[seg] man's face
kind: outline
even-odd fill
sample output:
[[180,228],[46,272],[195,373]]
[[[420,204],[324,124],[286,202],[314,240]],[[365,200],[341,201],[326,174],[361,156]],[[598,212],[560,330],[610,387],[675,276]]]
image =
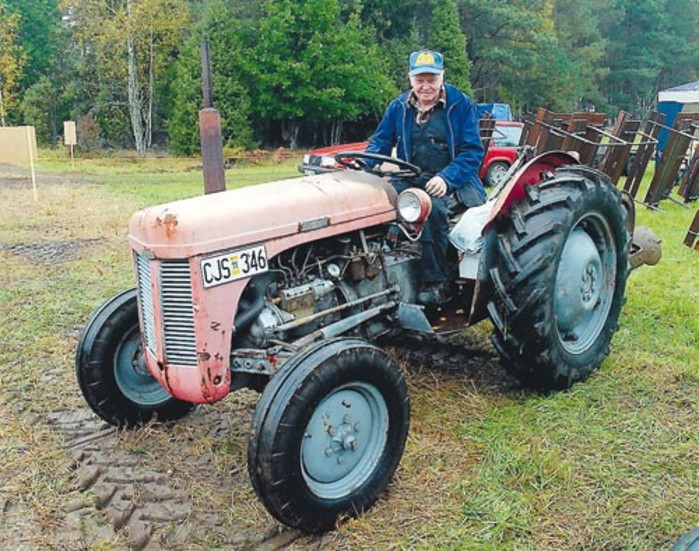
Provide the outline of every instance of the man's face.
[[439,93],[443,80],[443,74],[421,73],[410,77],[411,88],[418,98],[421,104],[426,105],[431,105],[435,103],[439,97]]

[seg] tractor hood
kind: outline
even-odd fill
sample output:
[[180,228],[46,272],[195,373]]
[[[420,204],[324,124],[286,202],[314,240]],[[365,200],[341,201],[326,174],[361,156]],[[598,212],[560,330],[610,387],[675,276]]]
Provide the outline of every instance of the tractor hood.
[[[148,208],[133,215],[129,224],[131,247],[140,252],[148,249],[159,258],[183,258],[244,245],[264,242],[306,232],[318,232],[321,237],[395,220],[396,191],[386,180],[366,173],[347,170],[323,175],[291,179],[195,197]],[[307,241],[316,239],[308,235]]]

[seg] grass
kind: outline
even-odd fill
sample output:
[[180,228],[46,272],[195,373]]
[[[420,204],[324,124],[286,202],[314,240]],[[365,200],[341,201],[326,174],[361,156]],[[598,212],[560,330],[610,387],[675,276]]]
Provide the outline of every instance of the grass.
[[[610,355],[592,378],[566,392],[542,395],[519,388],[501,369],[487,339],[491,328],[487,321],[468,330],[463,337],[464,363],[447,369],[427,357],[394,351],[408,380],[412,403],[412,426],[403,461],[387,493],[368,514],[323,537],[322,544],[330,548],[551,549],[665,549],[699,521],[699,409],[699,253],[681,244],[696,207],[689,210],[665,200],[657,213],[637,206],[637,223],[650,226],[663,242],[663,258],[657,267],[639,269],[629,277],[626,302]],[[50,411],[85,408],[74,381],[72,360],[79,331],[92,310],[106,298],[133,284],[125,227],[132,212],[148,204],[201,194],[201,176],[196,159],[80,159],[73,170],[67,158],[43,155],[39,169],[39,202],[33,203],[28,183],[0,184],[0,382],[0,471],[11,475],[0,480],[0,547],[5,548],[53,548],[66,503],[76,498],[68,453],[61,448],[61,437],[46,421]],[[122,435],[124,448],[149,457],[179,442],[193,453],[213,456],[212,468],[218,475],[244,477],[246,417],[231,439],[199,434],[187,424]],[[227,499],[211,490],[205,475],[190,474],[181,482],[226,511],[233,530],[271,522],[247,486],[235,487]],[[228,188],[295,176],[297,159],[232,169],[226,172]],[[82,245],[77,254],[47,255],[71,241]],[[177,471],[178,457],[163,458],[164,464]],[[207,415],[224,415],[218,405],[205,410]],[[12,251],[16,245],[29,245],[21,255]],[[302,547],[314,541],[303,537],[294,545]],[[159,441],[162,448],[151,448],[150,441]],[[236,394],[225,402],[240,403]]]

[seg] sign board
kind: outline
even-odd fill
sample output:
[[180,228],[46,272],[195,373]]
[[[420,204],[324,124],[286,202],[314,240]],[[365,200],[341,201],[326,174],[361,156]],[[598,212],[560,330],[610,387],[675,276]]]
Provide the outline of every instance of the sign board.
[[23,127],[0,127],[0,162],[11,164],[32,164],[38,160],[35,130],[35,128],[31,126]]
[[38,160],[35,128],[31,126],[26,126],[22,127],[4,127],[0,128],[0,163],[19,164],[29,164],[34,200],[38,200],[37,194],[35,170],[34,163]]
[[67,146],[73,146],[77,145],[77,138],[76,123],[73,121],[64,121],[64,144]]

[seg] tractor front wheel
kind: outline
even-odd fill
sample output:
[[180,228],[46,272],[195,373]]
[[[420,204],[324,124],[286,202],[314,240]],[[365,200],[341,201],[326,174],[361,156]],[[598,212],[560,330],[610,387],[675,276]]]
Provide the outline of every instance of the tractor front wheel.
[[339,519],[356,516],[369,508],[387,486],[401,458],[409,425],[409,403],[405,382],[392,361],[382,350],[362,340],[345,338],[324,342],[290,360],[266,387],[255,411],[248,451],[248,469],[255,491],[271,514],[286,525],[312,533],[332,529]]
[[133,427],[155,418],[161,421],[180,419],[194,408],[193,404],[173,398],[149,372],[144,362],[139,325],[136,290],[132,289],[114,296],[95,312],[84,328],[76,351],[76,372],[79,385],[83,395],[94,412],[111,425]]
[[564,389],[588,377],[608,354],[613,333],[617,328],[628,272],[628,254],[630,237],[619,193],[602,173],[586,167],[566,167],[557,170],[553,177],[537,186],[528,187],[524,198],[512,206],[509,215],[498,222],[494,228],[496,245],[489,270],[494,292],[487,309],[495,327],[493,342],[502,357],[504,366],[525,385],[541,389]]

